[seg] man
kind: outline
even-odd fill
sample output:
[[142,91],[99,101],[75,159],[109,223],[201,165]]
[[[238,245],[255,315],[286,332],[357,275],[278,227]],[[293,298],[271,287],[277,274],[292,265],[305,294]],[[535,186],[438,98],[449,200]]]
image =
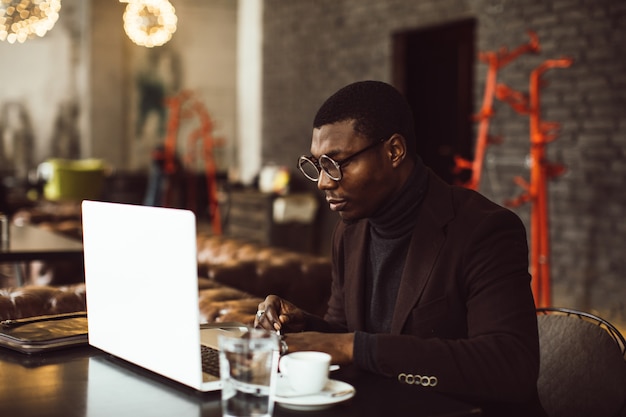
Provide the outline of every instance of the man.
[[315,117],[310,156],[300,157],[299,169],[324,192],[330,208],[342,217],[333,234],[332,247],[333,276],[331,297],[324,318],[314,317],[286,300],[270,295],[259,306],[255,325],[287,332],[288,351],[317,350],[330,353],[335,363],[352,363],[361,368],[414,385],[418,389],[431,389],[462,397],[483,406],[486,415],[543,415],[536,389],[539,365],[537,325],[528,269],[528,249],[524,226],[516,215],[471,190],[447,185],[425,166],[416,153],[416,140],[410,108],[400,93],[388,84],[375,81],[362,81],[343,87],[324,103]]

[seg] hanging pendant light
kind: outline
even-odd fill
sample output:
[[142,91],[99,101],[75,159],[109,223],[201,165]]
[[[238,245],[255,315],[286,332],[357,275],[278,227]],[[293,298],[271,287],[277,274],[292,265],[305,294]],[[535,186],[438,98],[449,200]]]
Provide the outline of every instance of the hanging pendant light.
[[35,36],[43,37],[48,31],[52,29],[59,17],[59,11],[61,7],[61,0],[0,0],[0,41],[7,41],[13,45],[16,41],[22,43]]
[[124,29],[129,38],[137,45],[148,47],[160,46],[168,42],[176,30],[177,19],[173,5],[167,0],[127,0],[128,4],[123,15]]

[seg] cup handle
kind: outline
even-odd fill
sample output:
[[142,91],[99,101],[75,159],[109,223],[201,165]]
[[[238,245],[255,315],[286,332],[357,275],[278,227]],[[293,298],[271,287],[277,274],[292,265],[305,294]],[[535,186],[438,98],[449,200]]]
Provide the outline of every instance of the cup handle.
[[280,358],[279,365],[279,370],[282,374],[287,375],[288,373],[288,366],[289,358],[288,358],[285,356],[284,356]]

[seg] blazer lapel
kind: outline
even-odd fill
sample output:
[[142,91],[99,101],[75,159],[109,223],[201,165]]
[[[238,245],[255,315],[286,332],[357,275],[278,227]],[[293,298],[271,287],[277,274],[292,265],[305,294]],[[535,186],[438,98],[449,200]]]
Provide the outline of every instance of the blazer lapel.
[[407,258],[403,271],[391,326],[391,334],[400,334],[405,323],[411,311],[418,302],[431,275],[432,270],[445,240],[444,226],[453,218],[453,213],[450,208],[450,198],[449,187],[433,175],[429,175],[429,186],[409,246]]
[[367,252],[367,239],[368,221],[361,221],[346,228],[344,236],[345,240],[345,248],[351,248],[345,254],[345,268],[346,272],[345,277],[351,277],[345,281],[344,292],[346,309],[345,309],[348,328],[359,330],[364,330],[364,278],[365,273],[364,268],[364,262]]

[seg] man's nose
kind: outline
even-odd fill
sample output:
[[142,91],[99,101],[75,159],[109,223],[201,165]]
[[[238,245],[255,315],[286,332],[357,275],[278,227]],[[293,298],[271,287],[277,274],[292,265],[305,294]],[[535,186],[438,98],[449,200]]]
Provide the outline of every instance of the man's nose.
[[318,189],[323,190],[330,189],[335,187],[337,182],[331,178],[329,176],[324,170],[320,170],[319,179],[318,177],[317,185]]

